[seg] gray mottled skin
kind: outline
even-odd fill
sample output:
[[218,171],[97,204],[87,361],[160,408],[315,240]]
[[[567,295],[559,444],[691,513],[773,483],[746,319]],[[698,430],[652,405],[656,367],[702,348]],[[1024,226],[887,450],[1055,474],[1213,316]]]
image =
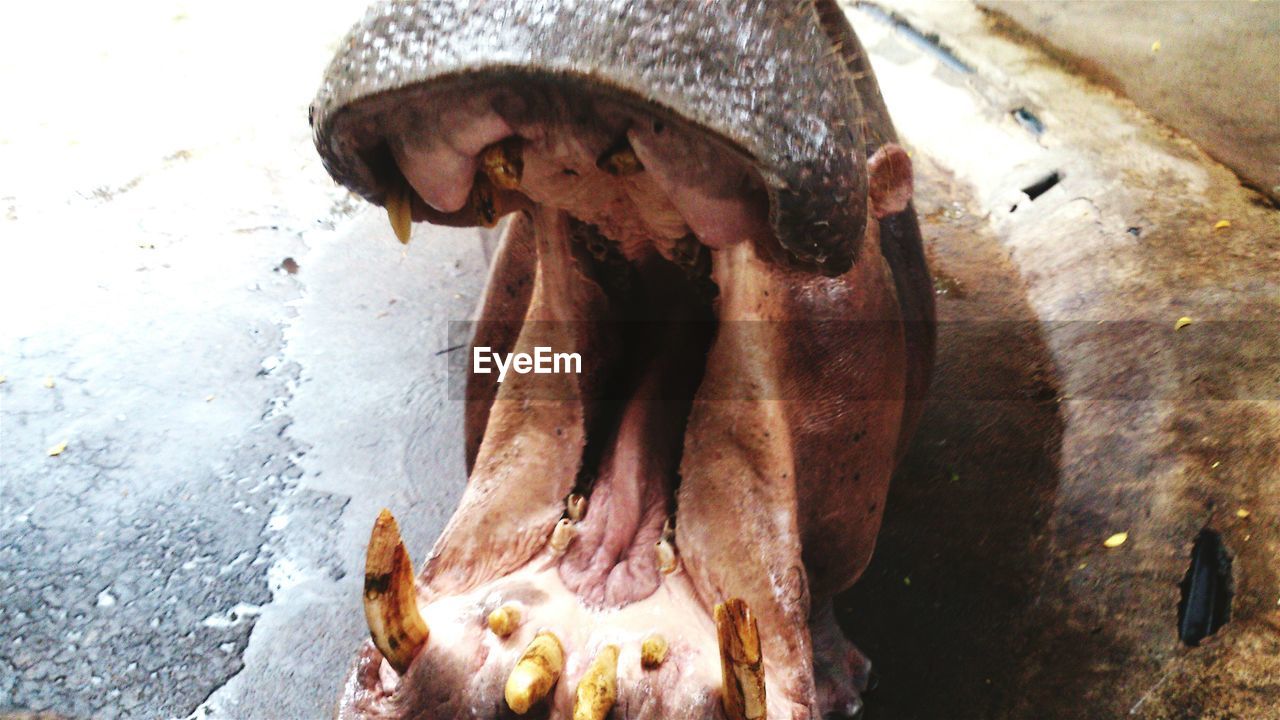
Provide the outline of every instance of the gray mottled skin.
[[790,263],[834,275],[847,271],[856,256],[866,225],[865,153],[858,95],[840,48],[834,45],[813,3],[792,0],[710,3],[700,0],[535,0],[499,2],[393,0],[374,5],[341,45],[311,109],[317,147],[333,177],[370,200],[381,204],[385,189],[366,139],[349,129],[364,118],[361,107],[381,94],[423,84],[442,87],[457,79],[513,74],[582,83],[594,92],[613,91],[620,99],[663,110],[729,144],[750,159],[770,192],[770,221]]

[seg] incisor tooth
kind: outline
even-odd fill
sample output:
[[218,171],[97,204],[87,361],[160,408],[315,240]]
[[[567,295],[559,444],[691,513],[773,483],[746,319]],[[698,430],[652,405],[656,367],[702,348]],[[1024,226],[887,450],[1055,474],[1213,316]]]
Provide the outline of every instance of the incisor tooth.
[[667,538],[661,538],[655,545],[655,549],[659,570],[664,574],[669,574],[675,571],[676,567],[676,553],[673,545]]
[[766,708],[764,667],[756,620],[746,602],[735,597],[717,605],[714,614],[721,657],[723,685],[722,702],[728,720],[755,720],[765,717]]
[[512,604],[506,604],[494,610],[488,615],[487,622],[491,631],[500,637],[506,638],[519,627],[522,621],[522,613],[520,607]]
[[558,680],[564,665],[563,649],[557,637],[549,631],[543,631],[536,635],[515,665],[505,685],[505,698],[508,705],[516,714],[524,715],[534,705],[547,697]]
[[549,544],[553,554],[558,556],[565,552],[576,534],[576,529],[573,522],[567,518],[563,518],[557,524],[552,532]]
[[585,516],[587,505],[586,497],[578,493],[573,493],[568,496],[566,503],[567,513],[569,519],[575,522],[581,521]]
[[668,650],[668,643],[662,635],[656,633],[646,637],[642,642],[641,651],[641,662],[643,667],[647,669],[654,669],[660,666],[665,660]]
[[617,699],[616,671],[619,653],[619,648],[614,645],[605,645],[584,674],[577,687],[572,720],[605,720]]
[[364,609],[373,643],[396,671],[403,674],[426,643],[429,635],[429,630],[418,609],[414,577],[410,560],[393,517],[387,509],[383,509],[374,525],[367,553],[364,589]]
[[402,178],[396,187],[390,190],[384,200],[384,204],[392,228],[398,240],[403,244],[407,244],[410,239],[412,223],[412,188]]

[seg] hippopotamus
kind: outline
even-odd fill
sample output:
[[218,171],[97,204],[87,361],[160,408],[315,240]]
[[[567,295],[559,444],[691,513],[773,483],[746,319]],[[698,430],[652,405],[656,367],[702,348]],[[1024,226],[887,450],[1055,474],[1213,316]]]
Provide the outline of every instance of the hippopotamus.
[[458,509],[416,573],[391,513],[378,516],[369,542],[363,600],[372,639],[359,651],[338,706],[339,718],[810,718],[858,712],[870,662],[840,633],[831,599],[858,579],[871,557],[891,476],[920,417],[935,352],[933,292],[914,211],[911,161],[896,137],[864,50],[834,0],[750,0],[738,4],[667,0],[493,1],[397,0],[373,5],[338,49],[310,111],[316,146],[333,178],[386,211],[395,234],[407,243],[412,223],[503,227],[469,349],[507,358],[548,348],[581,361],[571,372],[469,373],[465,393],[467,485]]

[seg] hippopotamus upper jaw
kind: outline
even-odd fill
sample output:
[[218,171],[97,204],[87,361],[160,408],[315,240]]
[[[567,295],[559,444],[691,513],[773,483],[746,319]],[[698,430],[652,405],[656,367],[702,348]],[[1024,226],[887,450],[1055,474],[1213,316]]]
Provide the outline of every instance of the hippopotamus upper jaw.
[[706,3],[578,3],[571,14],[560,3],[513,1],[456,6],[438,1],[376,5],[336,57],[312,110],[317,146],[335,178],[386,208],[397,236],[407,242],[412,221],[490,226],[509,213],[472,345],[500,355],[547,346],[582,358],[581,372],[507,377],[469,375],[466,412],[469,486],[417,579],[393,519],[385,513],[374,526],[366,568],[365,605],[373,643],[363,650],[340,707],[342,717],[499,717],[508,710],[602,718],[617,704],[628,719],[799,717],[854,707],[865,666],[822,608],[863,570],[871,552],[891,471],[920,406],[922,352],[902,323],[907,307],[929,307],[883,246],[919,249],[913,222],[880,223],[910,216],[911,170],[875,95],[867,138],[858,93],[875,84],[868,68],[849,71],[858,46],[833,4],[749,2],[708,10]]
[[384,204],[396,180],[384,143],[382,114],[399,106],[379,100],[418,90],[429,92],[499,80],[513,84],[548,81],[566,84],[683,124],[730,150],[753,168],[767,194],[774,255],[792,265],[835,275],[847,270],[855,258],[865,230],[867,193],[861,107],[852,77],[812,2],[769,0],[709,6],[700,0],[600,0],[582,3],[535,2],[463,3],[383,2],[374,6],[343,44],[329,68],[311,111],[317,147],[332,175],[374,203]]

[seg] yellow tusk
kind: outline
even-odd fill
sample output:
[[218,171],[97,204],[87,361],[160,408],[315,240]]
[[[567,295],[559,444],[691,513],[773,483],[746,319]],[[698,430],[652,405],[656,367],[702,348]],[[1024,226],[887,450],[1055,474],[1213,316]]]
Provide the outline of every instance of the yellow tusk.
[[577,687],[572,720],[605,720],[617,699],[617,668],[619,649],[616,645],[605,645],[584,674]]
[[642,641],[641,652],[641,664],[646,669],[656,669],[664,662],[668,651],[668,643],[662,635],[655,633],[647,637]]
[[508,190],[514,190],[520,187],[523,169],[522,142],[519,138],[512,137],[483,149],[480,158],[480,165],[495,187]]
[[501,637],[505,638],[511,635],[520,625],[523,619],[520,607],[512,604],[507,604],[496,609],[489,614],[487,620],[488,626],[492,632]]
[[367,553],[363,600],[365,613],[373,643],[396,671],[403,674],[426,643],[429,635],[429,630],[418,609],[416,588],[411,563],[394,518],[388,510],[383,509],[374,525]]
[[407,244],[410,240],[412,221],[412,204],[413,190],[404,179],[400,179],[398,186],[389,191],[384,199],[384,203],[391,226],[398,240],[403,244]]
[[720,650],[723,682],[722,703],[729,720],[757,720],[765,717],[766,705],[764,668],[756,620],[746,602],[735,597],[717,605],[714,614]]
[[568,496],[566,503],[566,510],[568,519],[574,522],[580,522],[585,516],[587,508],[587,501],[585,497],[578,493],[573,493]]
[[676,554],[673,544],[667,539],[662,537],[655,545],[655,551],[657,558],[658,569],[664,574],[672,574],[676,569]]
[[563,649],[557,637],[548,630],[537,634],[529,644],[511,672],[505,687],[505,698],[508,705],[515,713],[522,715],[528,712],[531,707],[548,696],[558,680],[564,665]]
[[645,169],[630,144],[623,140],[619,144],[603,153],[597,160],[597,167],[607,173],[616,177],[624,177],[636,174]]
[[567,518],[562,518],[553,529],[549,543],[553,555],[558,556],[563,554],[576,535],[576,528],[573,522]]

